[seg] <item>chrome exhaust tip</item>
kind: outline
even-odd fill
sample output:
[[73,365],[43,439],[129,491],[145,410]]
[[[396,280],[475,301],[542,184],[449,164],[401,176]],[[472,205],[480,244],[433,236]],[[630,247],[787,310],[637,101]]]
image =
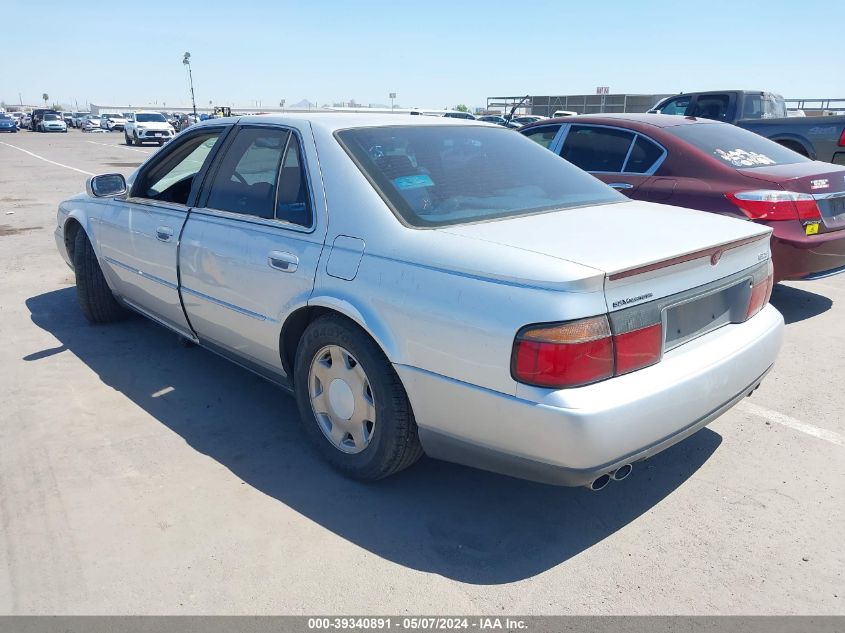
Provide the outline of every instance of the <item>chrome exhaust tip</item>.
[[633,468],[632,464],[625,464],[614,471],[611,475],[612,479],[616,481],[621,481],[627,478],[631,473]]
[[603,489],[610,483],[611,479],[611,475],[606,473],[606,474],[601,475],[588,484],[588,488],[593,491],[598,491]]

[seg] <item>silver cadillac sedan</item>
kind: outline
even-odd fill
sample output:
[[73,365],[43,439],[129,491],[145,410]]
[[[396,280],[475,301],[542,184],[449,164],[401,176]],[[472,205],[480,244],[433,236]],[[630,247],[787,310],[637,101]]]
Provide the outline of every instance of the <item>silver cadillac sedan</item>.
[[772,286],[768,229],[755,224],[669,206],[632,201],[527,138],[499,126],[455,119],[396,115],[310,114],[220,119],[193,126],[144,163],[127,181],[109,173],[89,179],[85,192],[60,204],[55,236],[60,253],[75,272],[79,303],[85,316],[94,323],[114,322],[134,311],[294,392],[306,431],[326,460],[350,477],[374,481],[411,466],[422,454],[547,483],[600,488],[631,473],[632,465],[689,436],[750,394],[772,367],[781,344],[784,320],[768,302]]

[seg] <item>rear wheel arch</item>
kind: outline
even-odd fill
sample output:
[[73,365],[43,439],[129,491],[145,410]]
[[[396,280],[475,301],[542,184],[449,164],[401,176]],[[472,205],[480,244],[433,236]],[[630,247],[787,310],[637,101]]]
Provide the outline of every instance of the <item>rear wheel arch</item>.
[[[373,328],[358,310],[345,302],[333,303],[329,305],[325,302],[301,307],[290,314],[285,321],[281,330],[279,342],[279,349],[283,368],[290,381],[293,382],[293,373],[297,349],[304,332],[311,323],[322,316],[336,315],[350,322],[369,336],[390,362],[396,358],[396,350],[391,338],[385,335],[379,336],[374,333]],[[378,329],[384,332],[383,327]]]
[[783,138],[781,139],[773,139],[777,143],[802,155],[809,158],[812,158],[811,152],[804,144],[804,143],[798,140],[789,138]]

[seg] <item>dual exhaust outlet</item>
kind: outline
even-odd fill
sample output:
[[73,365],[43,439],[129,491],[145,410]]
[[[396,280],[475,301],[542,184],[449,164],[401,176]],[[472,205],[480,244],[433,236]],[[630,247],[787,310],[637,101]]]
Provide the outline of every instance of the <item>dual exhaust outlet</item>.
[[631,473],[633,469],[632,464],[626,464],[613,471],[601,475],[588,484],[586,487],[593,491],[598,491],[603,489],[609,484],[611,480],[617,481],[621,481],[627,478]]

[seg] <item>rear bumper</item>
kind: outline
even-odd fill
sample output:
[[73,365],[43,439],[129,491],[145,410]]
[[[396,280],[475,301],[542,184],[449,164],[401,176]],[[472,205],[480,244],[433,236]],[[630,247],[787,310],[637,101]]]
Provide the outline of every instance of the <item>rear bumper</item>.
[[782,342],[783,318],[775,308],[770,305],[746,323],[726,326],[667,353],[658,365],[582,388],[556,391],[521,387],[517,396],[510,396],[406,366],[396,366],[411,401],[425,451],[429,456],[523,478],[559,485],[582,485],[620,466],[650,457],[692,434],[725,412],[757,387],[774,362]]
[[825,277],[845,271],[845,230],[835,231],[809,236],[805,235],[802,226],[796,222],[784,222],[782,227],[775,226],[776,222],[769,225],[775,229],[771,244],[775,281],[810,279]]

